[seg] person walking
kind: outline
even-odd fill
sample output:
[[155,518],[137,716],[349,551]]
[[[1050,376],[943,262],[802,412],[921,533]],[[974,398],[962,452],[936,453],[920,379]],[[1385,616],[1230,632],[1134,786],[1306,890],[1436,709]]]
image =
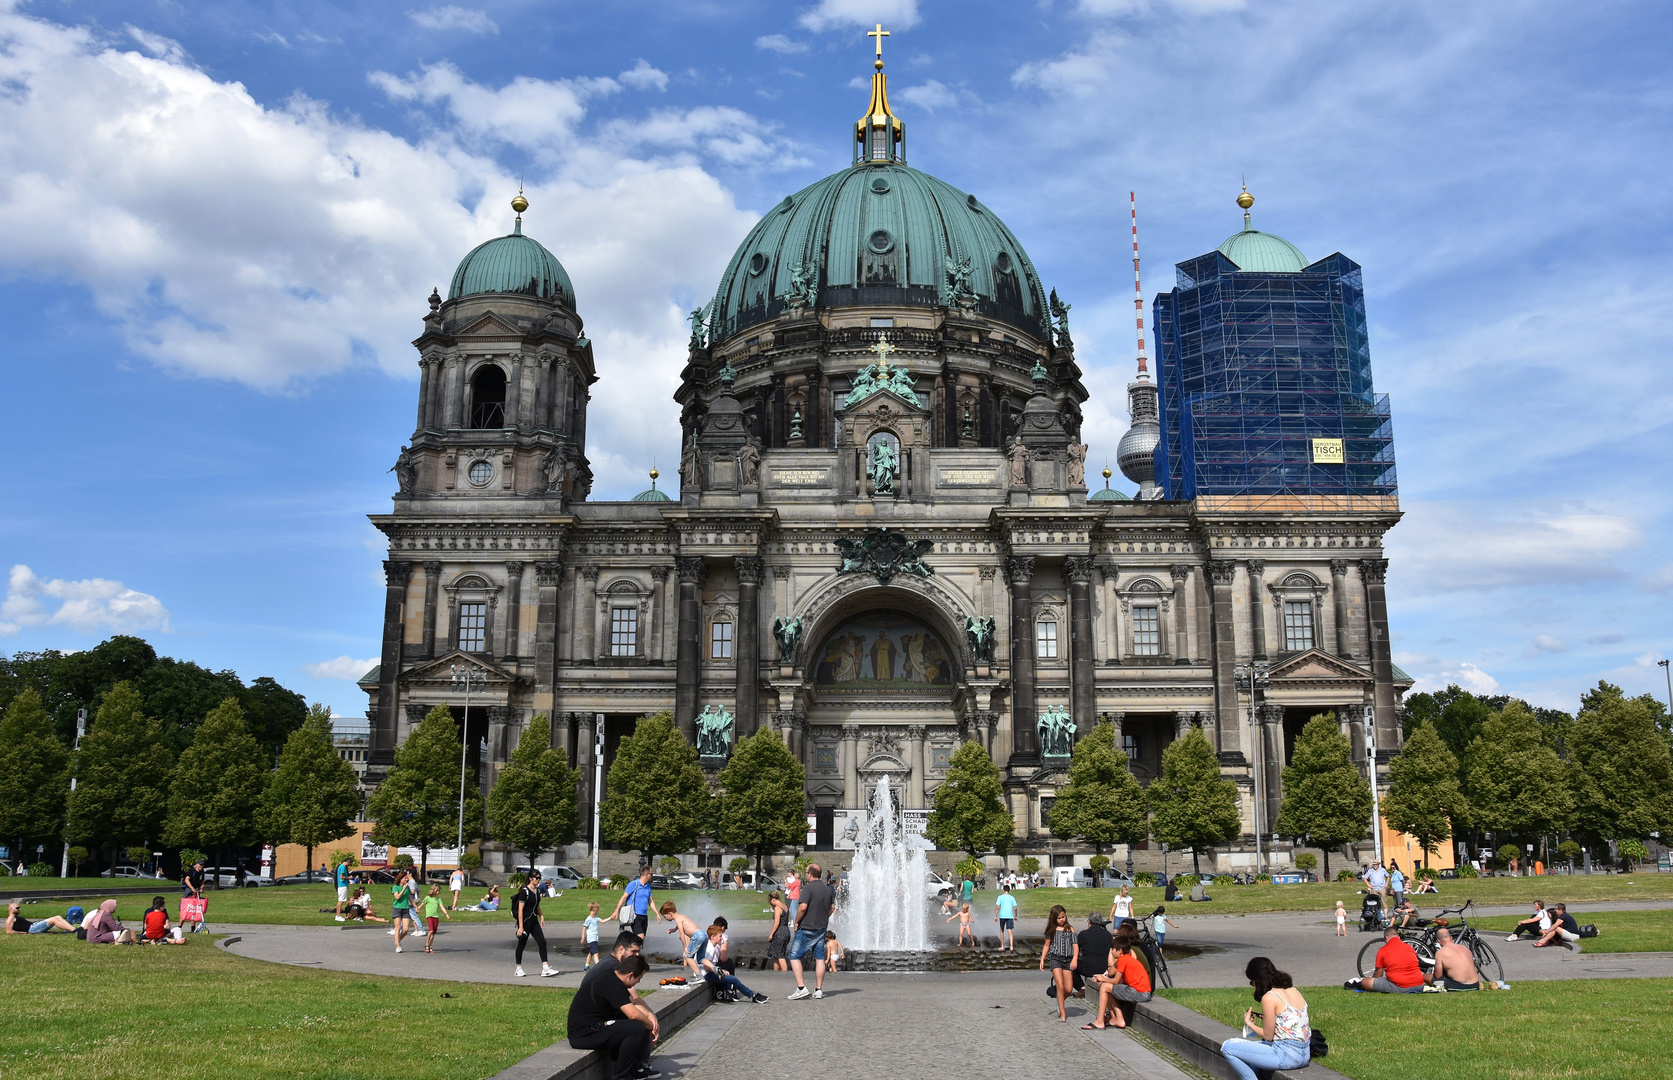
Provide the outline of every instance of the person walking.
[[815,987],[810,993],[815,1000],[822,999],[827,956],[825,936],[834,905],[834,896],[828,884],[822,880],[822,871],[818,863],[810,863],[806,870],[807,880],[802,888],[802,900],[794,927],[795,931],[788,956],[798,989],[789,996],[789,1000],[801,1000],[811,996],[804,980],[803,959],[811,953],[815,963]]
[[767,955],[773,971],[788,971],[787,954],[791,939],[790,920],[790,910],[785,903],[782,894],[775,889],[769,896],[770,909],[772,913],[772,923],[769,930],[768,948]]
[[425,953],[434,954],[433,942],[438,929],[440,918],[445,917],[450,921],[451,916],[444,902],[441,898],[439,885],[432,885],[422,903],[426,932]]
[[802,881],[801,874],[792,867],[791,871],[786,877],[784,884],[784,892],[787,908],[787,926],[794,927],[800,904]]
[[1171,927],[1175,929],[1179,928],[1178,924],[1167,918],[1165,906],[1158,906],[1151,915],[1152,933],[1156,942],[1157,949],[1160,950],[1164,943],[1167,928]]
[[961,902],[967,906],[973,903],[975,884],[973,876],[968,875],[964,877],[961,886]]
[[345,922],[344,908],[348,905],[350,898],[350,868],[346,859],[338,864],[335,876],[337,899],[335,914],[335,922]]
[[616,918],[626,904],[632,912],[631,930],[643,941],[648,930],[648,915],[652,899],[651,879],[652,871],[651,866],[647,864],[641,867],[638,877],[626,886],[611,914],[611,918]]
[[1405,901],[1406,883],[1405,876],[1396,863],[1391,863],[1391,873],[1389,879],[1389,887],[1393,901],[1394,907],[1397,911]]
[[1013,955],[1016,951],[1014,933],[1017,905],[1016,898],[1012,893],[1010,884],[1005,884],[996,900],[996,921],[999,927],[999,936],[1001,951],[1008,949]]
[[457,910],[465,883],[465,875],[462,868],[456,866],[449,876],[449,888],[452,894],[450,910]]
[[515,967],[514,977],[527,977],[521,963],[525,947],[531,938],[535,941],[541,961],[541,977],[550,977],[560,974],[548,965],[548,948],[544,933],[544,917],[540,910],[541,898],[541,876],[538,870],[531,869],[528,877],[513,898],[512,905],[513,918],[516,929]]
[[[206,915],[207,899],[204,895],[205,872],[203,863],[201,859],[195,861],[191,867],[182,874],[182,900],[191,899],[201,902],[203,918],[193,922],[189,932],[204,932],[206,928]],[[188,920],[182,919],[182,926]]]
[[1336,937],[1346,938],[1346,913],[1343,901],[1337,900],[1335,906]]
[[1261,1010],[1258,1016],[1253,1009],[1245,1011],[1243,1037],[1227,1040],[1221,1046],[1221,1054],[1241,1080],[1257,1080],[1257,1070],[1299,1069],[1310,1063],[1312,1034],[1306,999],[1294,987],[1290,976],[1276,968],[1267,957],[1254,957],[1246,967],[1246,975]]
[[395,953],[402,953],[402,938],[413,931],[412,911],[417,899],[416,892],[410,872],[403,870],[398,874],[396,882],[392,887],[392,932],[395,938]]
[[1124,921],[1132,917],[1133,907],[1133,899],[1128,886],[1123,885],[1113,900],[1110,915],[1110,921],[1118,929]]
[[1060,905],[1054,905],[1050,911],[1044,933],[1044,942],[1039,962],[1039,970],[1046,971],[1049,962],[1054,986],[1060,1022],[1067,1022],[1065,1002],[1073,991],[1073,975],[1078,959],[1078,943],[1065,909]]
[[599,905],[597,901],[589,901],[587,918],[583,921],[581,933],[581,942],[587,954],[584,963],[584,971],[599,962],[599,929],[601,922],[599,915]]

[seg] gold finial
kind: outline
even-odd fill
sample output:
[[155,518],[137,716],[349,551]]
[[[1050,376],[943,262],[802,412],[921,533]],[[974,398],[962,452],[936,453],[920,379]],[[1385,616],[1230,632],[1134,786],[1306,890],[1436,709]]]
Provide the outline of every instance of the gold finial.
[[529,206],[528,200],[524,197],[522,185],[520,181],[518,194],[510,202],[516,216],[514,222],[514,233],[521,234],[521,215]]
[[1246,231],[1251,228],[1251,220],[1249,212],[1255,201],[1254,197],[1247,191],[1246,180],[1242,184],[1242,190],[1236,199],[1236,204],[1244,210],[1244,226]]
[[877,354],[879,358],[878,363],[880,374],[886,376],[888,371],[888,356],[896,351],[896,348],[885,339],[881,339],[868,350]]
[[868,32],[866,36],[873,37],[876,42],[876,58],[874,64],[876,70],[881,71],[884,66],[882,55],[883,37],[890,36],[890,32],[884,31],[879,21],[874,31]]
[[1103,477],[1108,481],[1113,474],[1111,469],[1107,465],[1102,471]]
[[660,474],[657,468],[653,466],[649,473],[649,476],[652,481],[654,486],[655,481],[659,478]]

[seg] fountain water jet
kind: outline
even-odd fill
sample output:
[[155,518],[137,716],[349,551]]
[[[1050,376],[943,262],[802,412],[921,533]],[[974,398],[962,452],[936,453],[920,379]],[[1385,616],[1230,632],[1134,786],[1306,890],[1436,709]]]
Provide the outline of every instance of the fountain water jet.
[[917,952],[931,949],[927,925],[928,907],[925,892],[929,869],[922,841],[904,831],[892,799],[887,775],[878,780],[863,839],[856,851],[848,873],[848,896],[837,916],[837,930],[846,949],[861,952]]

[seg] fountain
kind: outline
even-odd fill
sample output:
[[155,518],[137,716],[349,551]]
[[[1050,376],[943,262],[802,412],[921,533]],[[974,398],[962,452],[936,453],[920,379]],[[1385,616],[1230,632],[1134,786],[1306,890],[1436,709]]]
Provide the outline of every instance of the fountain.
[[850,954],[892,954],[895,960],[909,962],[914,954],[926,954],[932,949],[927,923],[929,907],[925,892],[929,871],[923,839],[906,833],[894,805],[887,775],[878,780],[863,835],[848,871],[847,895],[836,916],[836,931]]

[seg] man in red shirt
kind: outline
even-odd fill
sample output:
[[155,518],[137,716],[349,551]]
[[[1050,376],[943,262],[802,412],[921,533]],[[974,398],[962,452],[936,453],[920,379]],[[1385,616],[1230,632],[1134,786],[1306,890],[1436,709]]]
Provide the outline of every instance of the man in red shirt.
[[1397,928],[1390,927],[1385,930],[1385,944],[1375,955],[1375,970],[1373,976],[1347,982],[1344,988],[1369,992],[1392,993],[1420,993],[1424,983],[1422,970],[1414,949],[1400,937]]

